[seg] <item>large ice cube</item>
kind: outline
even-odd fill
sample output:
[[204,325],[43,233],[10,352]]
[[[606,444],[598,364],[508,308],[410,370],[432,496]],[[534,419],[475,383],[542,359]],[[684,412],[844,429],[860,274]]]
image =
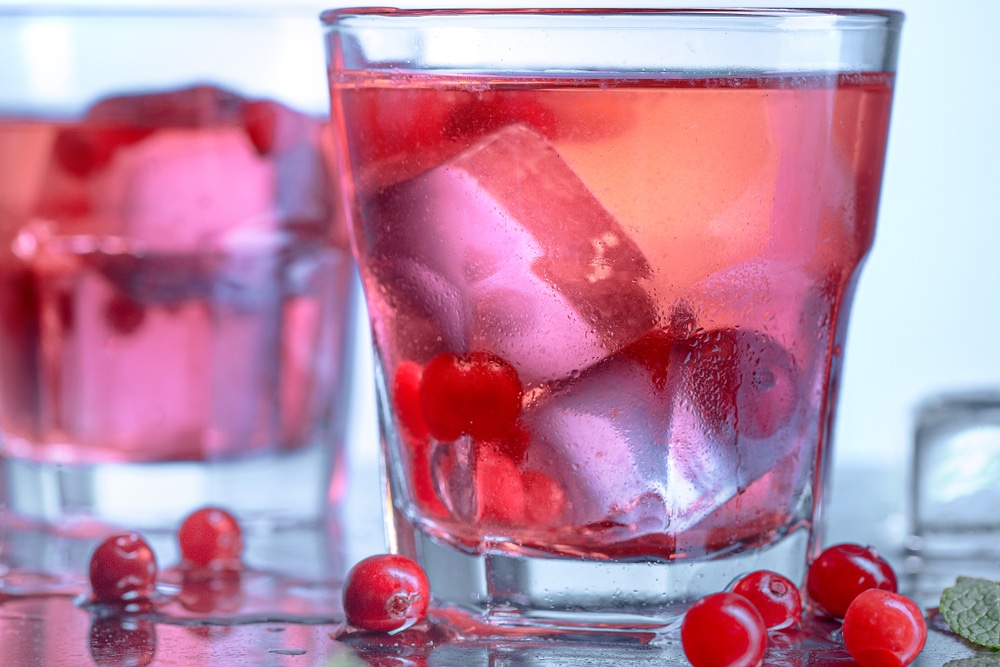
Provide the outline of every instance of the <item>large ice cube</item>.
[[[524,413],[523,420],[541,446],[528,449],[528,463],[558,480],[566,490],[572,521],[579,525],[623,526],[635,534],[658,532],[675,534],[692,528],[797,451],[799,443],[798,420],[790,421],[763,435],[752,430],[749,434],[738,429],[722,429],[706,421],[709,416],[696,398],[686,394],[693,390],[707,391],[699,383],[707,381],[686,341],[672,341],[663,336],[657,353],[656,346],[630,347],[610,357],[541,398]],[[748,375],[759,360],[749,360],[731,371],[738,376]],[[650,363],[659,354],[659,364]]]
[[226,233],[273,226],[274,176],[273,165],[256,154],[246,134],[236,128],[213,129],[165,129],[136,144],[120,149],[115,155],[109,168],[94,177],[91,184],[93,215],[120,221],[121,231],[145,249],[163,251],[191,249],[203,244],[218,244]]
[[[459,295],[465,349],[489,349],[512,362],[525,382],[561,377],[589,366],[644,332],[656,318],[655,304],[641,282],[650,275],[650,267],[642,252],[545,139],[528,127],[518,124],[506,127],[438,167],[376,195],[363,204],[366,237],[361,241],[375,267],[410,260],[453,286]],[[427,300],[408,293],[412,286],[377,275],[393,301]]]

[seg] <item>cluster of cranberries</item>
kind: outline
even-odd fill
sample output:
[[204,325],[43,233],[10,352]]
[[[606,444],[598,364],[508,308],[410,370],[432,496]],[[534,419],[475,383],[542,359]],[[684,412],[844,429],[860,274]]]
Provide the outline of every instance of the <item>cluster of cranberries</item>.
[[[814,613],[842,620],[843,640],[848,651],[860,667],[904,667],[912,662],[924,647],[927,634],[926,623],[918,606],[910,599],[897,593],[897,579],[891,567],[874,549],[853,544],[837,544],[826,549],[809,567],[805,588],[806,606]],[[780,574],[758,570],[741,578],[727,591],[708,595],[691,606],[680,629],[683,649],[693,667],[756,667],[761,664],[768,641],[768,632],[796,626],[802,621],[803,598],[795,584]]]
[[[102,541],[92,554],[89,565],[89,574],[93,602],[109,605],[120,605],[127,611],[140,611],[148,607],[155,592],[159,568],[153,550],[141,535],[131,532],[111,535]],[[185,575],[185,585],[190,581],[195,589],[203,581],[237,572],[241,569],[242,535],[240,525],[232,515],[223,509],[209,507],[200,509],[187,516],[178,530],[178,540],[181,557],[181,568]],[[186,585],[181,598],[189,592]]]
[[[401,555],[380,554],[361,560],[349,571],[343,591],[343,606],[348,623],[361,629],[394,634],[424,620],[430,600],[430,586],[424,571],[413,561]],[[197,510],[185,518],[177,533],[184,581],[180,595],[182,604],[189,608],[196,607],[199,587],[207,584],[215,591],[235,575],[238,584],[243,544],[241,527],[235,517],[223,509],[210,507]],[[149,611],[156,589],[158,566],[154,552],[142,536],[135,532],[110,535],[100,543],[91,556],[89,571],[93,602],[129,612]]]

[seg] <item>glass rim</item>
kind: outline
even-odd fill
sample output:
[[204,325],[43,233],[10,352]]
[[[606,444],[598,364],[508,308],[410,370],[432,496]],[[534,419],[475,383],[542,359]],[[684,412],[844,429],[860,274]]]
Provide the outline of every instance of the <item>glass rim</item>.
[[456,21],[466,17],[584,17],[588,16],[647,17],[708,18],[712,17],[805,20],[820,18],[871,19],[871,25],[856,25],[855,29],[863,29],[875,25],[897,30],[906,16],[902,10],[867,8],[805,8],[783,7],[739,8],[676,8],[654,7],[533,7],[481,8],[407,8],[359,6],[324,10],[319,17],[321,22],[328,27],[343,19],[356,18],[412,19],[425,18],[438,18],[447,21]]
[[238,6],[218,5],[128,5],[96,5],[26,4],[0,5],[0,21],[39,18],[108,19],[153,19],[158,18],[175,19],[257,19],[282,18],[316,20],[317,12],[307,7],[290,3],[286,5],[242,5]]

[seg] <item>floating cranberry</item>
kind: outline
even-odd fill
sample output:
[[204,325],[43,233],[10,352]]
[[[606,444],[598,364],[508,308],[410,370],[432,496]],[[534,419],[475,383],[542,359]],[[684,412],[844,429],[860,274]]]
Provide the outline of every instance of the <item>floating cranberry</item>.
[[799,589],[791,580],[777,572],[760,570],[748,574],[739,579],[732,588],[731,592],[744,596],[757,608],[769,630],[781,629],[796,626],[801,622],[802,610],[802,603]]
[[188,567],[207,568],[218,570],[234,570],[241,568],[241,556],[243,545],[241,528],[236,518],[222,508],[206,507],[193,512],[185,518],[178,531],[178,541],[183,564]]
[[111,330],[120,335],[130,335],[137,331],[145,321],[146,313],[143,305],[128,297],[117,294],[107,301],[104,306],[104,318]]
[[669,329],[656,329],[648,332],[630,344],[621,351],[623,355],[639,363],[649,373],[653,387],[659,391],[664,391],[667,386],[667,381],[673,374],[671,351],[675,348],[676,340]]
[[806,590],[809,600],[822,611],[837,618],[843,618],[854,599],[863,591],[873,588],[897,592],[897,578],[890,564],[879,555],[874,548],[853,544],[837,544],[826,549],[809,565]]
[[245,103],[242,108],[242,120],[247,135],[260,155],[269,155],[275,147],[276,141],[278,117],[277,103],[265,100],[257,100]]
[[912,663],[925,646],[927,635],[926,623],[918,606],[909,598],[886,590],[871,588],[860,593],[849,606],[844,617],[842,632],[846,648],[860,667],[904,667]]
[[477,99],[455,109],[444,124],[444,135],[453,140],[464,138],[484,136],[511,124],[518,123],[528,125],[544,136],[552,138],[556,135],[557,121],[555,114],[531,91],[521,91],[517,93],[485,91],[477,95]]
[[148,599],[154,594],[158,569],[154,553],[145,540],[136,533],[125,533],[109,536],[97,547],[92,555],[89,566],[89,576],[94,598],[98,602],[127,602]]
[[394,633],[407,629],[425,618],[430,599],[430,587],[426,575],[420,566],[412,560],[402,555],[383,554],[365,558],[352,567],[346,578],[343,591],[343,606],[347,622],[351,625],[365,630]]
[[418,364],[411,361],[403,361],[398,365],[393,379],[391,397],[393,407],[397,418],[403,428],[407,429],[413,437],[419,439],[426,438],[429,434],[428,428],[424,418],[420,402],[420,385],[423,368]]
[[420,384],[420,398],[423,415],[431,435],[439,441],[453,441],[465,434],[484,441],[502,437],[514,426],[520,413],[523,389],[517,372],[508,362],[495,354],[479,351],[462,356],[446,353],[434,357],[424,368]]
[[84,178],[105,167],[111,160],[117,149],[140,141],[153,132],[153,128],[103,126],[99,125],[82,125],[64,130],[55,139],[53,151],[56,162],[67,172],[77,177]]
[[681,629],[682,646],[685,654],[693,667],[757,667],[761,662],[767,643],[767,636],[764,621],[755,606],[746,598],[731,592],[721,592],[705,596],[691,606],[685,615]]

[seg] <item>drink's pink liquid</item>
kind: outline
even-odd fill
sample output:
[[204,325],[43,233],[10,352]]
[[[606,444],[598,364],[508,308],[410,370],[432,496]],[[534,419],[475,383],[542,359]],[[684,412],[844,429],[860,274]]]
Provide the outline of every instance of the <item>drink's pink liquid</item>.
[[[809,523],[821,481],[847,314],[858,268],[872,242],[891,99],[891,74],[655,81],[598,80],[530,81],[495,79],[472,82],[444,78],[336,79],[353,176],[353,225],[384,383],[382,401],[394,411],[385,428],[395,509],[423,531],[462,550],[578,555],[593,558],[687,558],[764,546]],[[428,379],[425,369],[443,357],[467,376],[446,392],[456,404],[478,391],[474,375],[490,386],[451,435],[440,429],[442,381]],[[495,372],[468,369],[487,355],[495,368],[515,371],[522,390],[509,419]]]
[[335,227],[329,177],[320,150],[323,124],[270,101],[249,101],[215,88],[199,87],[165,93],[109,98],[94,105],[81,120],[70,122],[0,118],[0,255],[0,439],[6,456],[69,463],[192,461],[232,459],[259,453],[291,450],[317,441],[329,426],[332,407],[340,400],[344,327],[340,326],[349,305],[351,269],[344,233]]

